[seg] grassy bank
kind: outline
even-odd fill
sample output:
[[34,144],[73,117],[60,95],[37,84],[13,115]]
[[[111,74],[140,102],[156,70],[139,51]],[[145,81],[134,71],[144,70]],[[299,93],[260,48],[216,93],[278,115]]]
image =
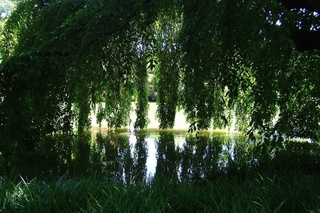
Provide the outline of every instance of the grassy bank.
[[16,181],[2,180],[1,185],[0,198],[1,212],[124,212],[260,212],[320,212],[320,179],[318,174],[306,174],[299,171],[291,171],[272,175],[253,173],[239,179],[238,175],[223,175],[213,181],[200,183],[190,182],[180,182],[160,180],[154,180],[148,184],[143,183],[127,186],[120,183],[104,181],[98,178],[79,178],[67,179],[63,178],[53,181],[37,181],[36,179],[29,181],[22,180]]

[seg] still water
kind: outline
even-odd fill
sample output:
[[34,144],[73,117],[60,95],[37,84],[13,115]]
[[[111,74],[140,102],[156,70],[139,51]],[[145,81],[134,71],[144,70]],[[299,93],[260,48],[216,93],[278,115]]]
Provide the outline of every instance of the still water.
[[288,168],[299,168],[320,171],[320,143],[312,142],[284,141],[280,146],[267,142],[251,141],[245,136],[239,133],[212,131],[204,131],[198,134],[194,133],[189,133],[185,130],[154,130],[150,129],[137,131],[100,129],[77,136],[51,135],[38,143],[35,152],[27,153],[16,167],[18,173],[30,177],[54,177],[64,175],[72,176],[77,175],[97,175],[127,184],[133,184],[137,182],[148,182],[154,179],[163,178],[192,181],[211,180],[226,173],[238,174],[252,168],[261,168],[265,170],[266,163],[271,163],[271,171],[283,169],[286,164]]
[[95,166],[96,170],[101,172],[113,179],[123,180],[126,183],[131,183],[137,181],[149,181],[157,177],[166,177],[172,179],[183,180],[181,179],[195,180],[208,178],[231,167],[237,167],[249,165],[253,163],[252,147],[245,136],[238,133],[216,132],[202,132],[198,134],[185,131],[170,131],[148,130],[149,131],[121,132],[104,132],[96,134],[94,141],[95,156],[90,158],[92,163],[99,162]]

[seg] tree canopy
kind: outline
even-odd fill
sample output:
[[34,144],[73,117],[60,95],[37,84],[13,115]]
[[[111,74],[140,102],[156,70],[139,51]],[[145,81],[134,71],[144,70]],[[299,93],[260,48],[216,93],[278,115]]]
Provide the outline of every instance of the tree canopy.
[[[146,128],[148,107],[147,90],[148,71],[152,71],[156,74],[158,96],[157,101],[158,107],[157,116],[160,122],[160,128],[173,128],[176,109],[183,108],[189,122],[197,122],[198,128],[221,127],[230,125],[235,117],[237,130],[253,134],[254,130],[277,132],[290,136],[318,138],[320,111],[319,104],[320,92],[319,53],[317,44],[310,48],[302,48],[299,42],[306,42],[303,37],[298,39],[294,31],[308,30],[318,34],[319,24],[318,8],[304,6],[304,10],[291,11],[287,9],[303,7],[297,1],[251,0],[186,1],[168,0],[26,0],[19,3],[4,26],[0,43],[1,60],[0,91],[0,112],[1,150],[18,147],[32,150],[35,143],[47,134],[60,133],[73,134],[73,126],[77,127],[78,133],[90,127],[90,111],[95,110],[98,121],[106,120],[110,127],[118,127],[128,124],[133,100],[136,105],[137,120],[134,127]],[[298,49],[311,51],[299,53]]]
[[[308,29],[308,25],[303,26],[305,27],[301,26],[298,29],[294,30],[291,37],[295,44],[297,49],[303,51],[316,49],[320,50],[320,37],[319,26],[314,26],[316,25],[310,26],[312,27]],[[287,0],[280,0],[281,3],[289,10],[297,11],[302,10],[306,15],[306,11],[310,16],[310,13],[314,13],[312,14],[317,17],[319,16],[320,8],[320,3],[319,1],[309,0],[304,1],[300,0],[289,1]]]

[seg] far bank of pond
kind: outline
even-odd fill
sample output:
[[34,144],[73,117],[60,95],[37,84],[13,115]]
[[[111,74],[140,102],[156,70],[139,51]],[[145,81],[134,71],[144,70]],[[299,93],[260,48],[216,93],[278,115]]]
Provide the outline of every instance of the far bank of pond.
[[[159,123],[156,117],[157,104],[154,102],[149,102],[149,108],[148,117],[150,122],[149,123],[147,128],[153,128],[157,129],[159,127]],[[177,112],[175,118],[175,124],[174,129],[188,129],[188,128],[190,124],[186,122],[186,120],[182,110],[181,110]],[[94,115],[94,113],[93,112],[91,116],[92,120],[92,127],[95,128],[99,127],[99,124],[98,124]],[[133,109],[130,115],[130,118],[131,120],[133,124],[136,119],[136,116]],[[102,128],[107,128],[107,124],[104,120],[101,125]],[[130,127],[129,125],[128,128]]]
[[[159,125],[159,123],[156,117],[157,105],[155,102],[149,102],[149,111],[148,113],[149,123],[147,127],[149,129],[158,129]],[[180,110],[176,112],[175,120],[175,124],[173,129],[177,129],[184,130],[188,129],[190,125],[186,120],[183,110]],[[92,113],[91,116],[92,123],[91,124],[93,129],[99,128],[99,125],[96,120],[94,113]],[[130,115],[131,123],[130,125],[125,128],[133,128],[133,124],[136,119],[136,116],[133,109]],[[101,125],[101,128],[107,128],[107,124],[104,120]],[[231,128],[231,131],[233,131],[233,128]]]

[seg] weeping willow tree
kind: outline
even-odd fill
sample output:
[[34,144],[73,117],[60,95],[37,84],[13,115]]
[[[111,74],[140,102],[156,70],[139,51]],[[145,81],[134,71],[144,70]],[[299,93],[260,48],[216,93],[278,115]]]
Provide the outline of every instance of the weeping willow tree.
[[268,0],[222,0],[218,1],[126,0],[26,0],[19,3],[4,27],[1,39],[0,124],[1,138],[0,149],[5,158],[22,150],[32,151],[36,143],[48,134],[60,133],[72,135],[76,126],[78,134],[90,128],[90,112],[95,111],[98,122],[107,121],[109,127],[119,127],[128,124],[133,101],[135,101],[137,118],[135,127],[143,128],[147,126],[148,101],[147,96],[148,71],[153,70],[156,76],[158,97],[157,101],[158,107],[157,116],[160,122],[160,128],[173,128],[176,110],[182,108],[189,122],[196,122],[199,129],[223,127],[231,123],[235,117],[237,130],[247,131],[251,134],[256,130],[268,131],[277,130],[289,136],[299,136],[316,138],[319,127],[319,56],[318,51],[300,52],[295,50],[295,44],[291,39],[291,32],[302,27],[317,27],[318,14],[304,11],[292,13],[276,1]]

